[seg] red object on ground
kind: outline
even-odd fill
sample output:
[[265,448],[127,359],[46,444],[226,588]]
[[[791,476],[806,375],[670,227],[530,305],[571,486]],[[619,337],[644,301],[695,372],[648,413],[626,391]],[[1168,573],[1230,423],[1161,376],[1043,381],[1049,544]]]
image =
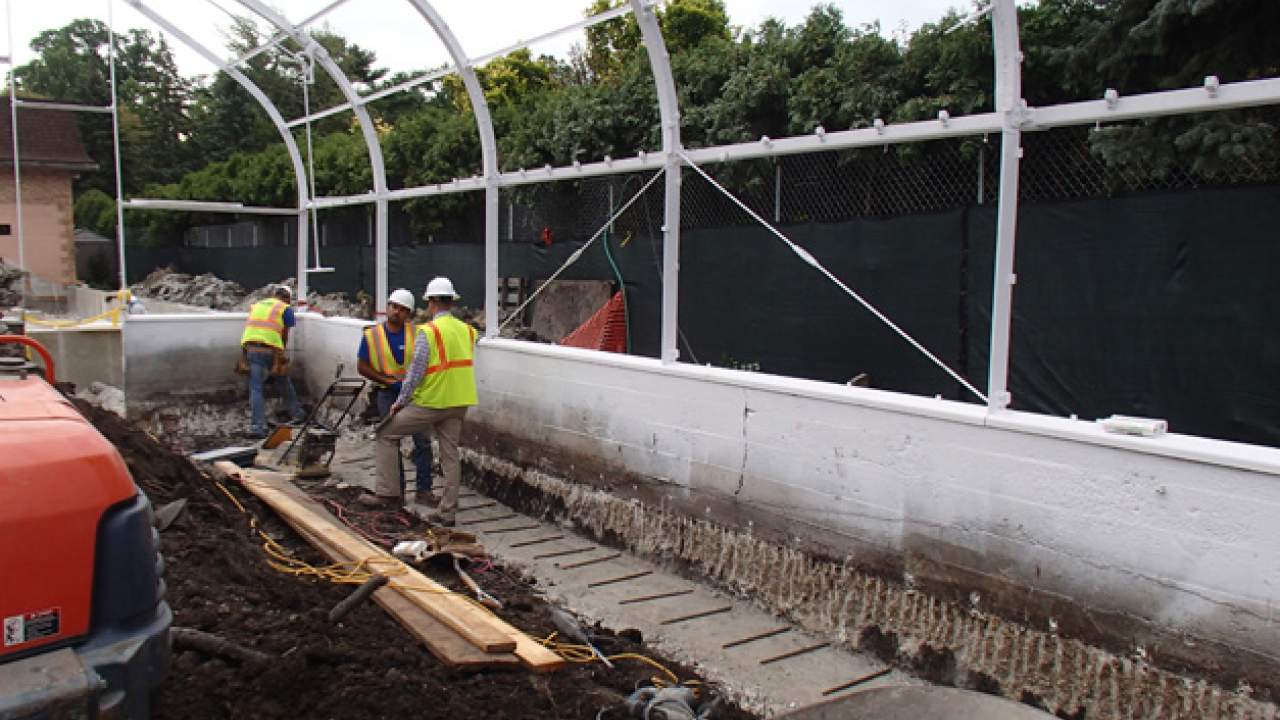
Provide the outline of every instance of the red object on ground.
[[621,353],[626,352],[626,335],[627,331],[625,307],[621,291],[619,291],[603,306],[585,322],[560,341],[559,345]]

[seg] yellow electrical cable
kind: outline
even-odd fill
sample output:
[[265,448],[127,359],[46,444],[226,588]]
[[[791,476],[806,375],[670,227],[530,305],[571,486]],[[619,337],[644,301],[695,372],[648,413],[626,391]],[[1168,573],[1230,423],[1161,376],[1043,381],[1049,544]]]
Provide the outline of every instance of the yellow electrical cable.
[[[599,661],[599,657],[589,646],[577,644],[556,642],[554,639],[558,633],[554,632],[545,638],[537,640],[539,643],[561,656],[568,662],[582,664]],[[695,681],[681,683],[676,675],[666,667],[649,657],[635,653],[624,653],[616,655],[610,655],[606,658],[611,661],[622,660],[636,660],[651,666],[664,674],[673,685],[681,685],[692,686],[702,684]],[[660,687],[666,684],[663,679],[655,676],[652,680],[654,685]]]

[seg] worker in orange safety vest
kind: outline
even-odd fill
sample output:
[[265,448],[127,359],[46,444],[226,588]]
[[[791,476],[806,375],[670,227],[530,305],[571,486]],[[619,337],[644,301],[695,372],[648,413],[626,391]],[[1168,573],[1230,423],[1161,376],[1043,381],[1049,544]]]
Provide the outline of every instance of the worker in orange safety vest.
[[287,286],[280,285],[274,290],[272,296],[262,299],[251,306],[240,344],[249,368],[249,385],[251,413],[250,437],[263,438],[267,433],[265,413],[264,388],[266,381],[273,378],[282,386],[282,393],[290,416],[296,423],[305,420],[305,414],[298,401],[294,387],[288,374],[273,374],[273,370],[281,365],[287,343],[290,329],[296,323],[291,306],[292,292]]
[[[411,321],[415,300],[413,294],[405,289],[397,289],[390,294],[386,307],[386,321],[365,328],[358,351],[357,371],[375,385],[372,396],[380,418],[385,418],[398,396],[414,349],[415,326]],[[421,432],[412,434],[413,444],[412,457],[416,471],[416,500],[426,502],[431,495],[433,455],[430,440]],[[399,470],[401,494],[406,490],[402,461]]]
[[477,391],[473,367],[474,347],[478,336],[475,328],[453,316],[452,309],[459,296],[448,278],[438,277],[430,281],[424,294],[431,321],[417,328],[411,363],[398,397],[390,409],[390,417],[376,432],[377,497],[398,502],[396,476],[399,440],[403,437],[430,429],[439,443],[444,484],[436,512],[426,513],[426,519],[438,525],[451,526],[455,523],[461,474],[461,464],[458,446],[464,418],[468,408],[477,404]]

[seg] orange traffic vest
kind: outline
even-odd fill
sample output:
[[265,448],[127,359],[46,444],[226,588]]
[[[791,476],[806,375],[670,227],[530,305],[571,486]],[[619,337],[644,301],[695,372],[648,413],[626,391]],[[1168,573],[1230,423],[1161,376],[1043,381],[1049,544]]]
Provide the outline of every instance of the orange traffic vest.
[[426,408],[446,408],[474,406],[478,401],[473,365],[474,346],[477,334],[473,327],[447,314],[427,324],[425,328],[429,334],[430,350],[428,366],[425,376],[413,393],[413,403]]
[[248,318],[240,341],[242,346],[249,342],[256,342],[268,345],[280,350],[284,349],[283,335],[284,327],[284,311],[289,307],[286,303],[274,298],[266,298],[254,304],[250,309]]
[[[378,372],[392,376],[398,382],[404,381],[408,366],[412,360],[416,330],[412,323],[405,323],[405,344],[402,362],[397,362],[387,336],[385,323],[379,323],[364,330],[364,336],[368,350],[370,365]],[[379,387],[387,386],[375,383]]]

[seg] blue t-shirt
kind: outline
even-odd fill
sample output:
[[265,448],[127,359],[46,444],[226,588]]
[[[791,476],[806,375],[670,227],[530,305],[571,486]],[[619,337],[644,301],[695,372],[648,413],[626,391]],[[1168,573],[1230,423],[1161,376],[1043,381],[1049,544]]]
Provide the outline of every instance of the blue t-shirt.
[[294,327],[296,323],[293,307],[286,307],[282,315],[282,322],[285,327]]
[[[405,354],[405,326],[402,325],[401,330],[397,332],[393,331],[383,323],[383,327],[394,359],[398,364],[406,365]],[[358,354],[358,358],[367,362],[370,361],[370,349],[364,334],[362,333]],[[393,392],[398,393],[401,387],[401,383],[396,383],[387,387]]]

